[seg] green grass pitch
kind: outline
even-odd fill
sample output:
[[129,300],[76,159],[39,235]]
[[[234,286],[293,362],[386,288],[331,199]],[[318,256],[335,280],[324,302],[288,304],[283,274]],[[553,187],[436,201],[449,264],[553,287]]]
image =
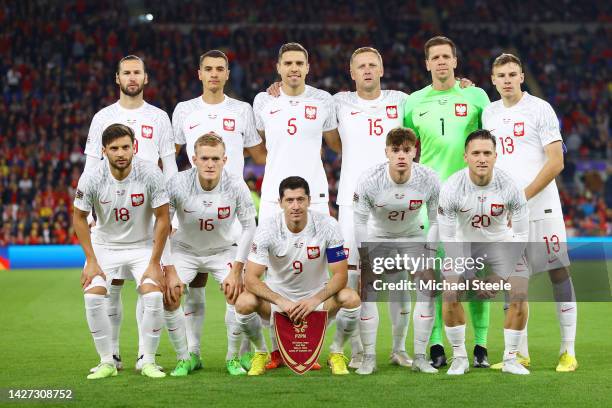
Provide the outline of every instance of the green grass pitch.
[[[450,378],[443,373],[434,376],[413,373],[407,369],[390,366],[387,361],[390,350],[390,328],[385,305],[380,304],[381,320],[378,342],[378,372],[365,378],[355,374],[333,378],[327,368],[298,377],[284,367],[259,377],[229,377],[224,368],[225,346],[224,303],[216,285],[210,284],[207,290],[207,306],[202,345],[205,368],[185,378],[146,379],[133,370],[137,344],[134,313],[135,299],[134,284],[130,281],[123,290],[124,320],[121,335],[122,354],[126,369],[116,377],[95,382],[86,380],[88,369],[97,364],[97,357],[86,323],[79,280],[80,270],[24,270],[0,272],[0,388],[15,388],[74,389],[75,402],[48,403],[44,406],[140,406],[208,406],[260,407],[345,406],[357,407],[426,406],[482,407],[493,406],[537,407],[605,407],[612,406],[612,323],[610,303],[580,303],[579,308],[578,331],[576,348],[580,366],[576,373],[559,374],[554,371],[557,360],[559,332],[554,305],[550,303],[532,303],[529,328],[532,374],[526,377],[505,375],[491,370],[474,370],[460,378]],[[502,304],[494,303],[489,336],[489,351],[491,362],[497,362],[503,351]],[[165,333],[160,344],[158,363],[167,368],[174,367],[175,356]],[[412,351],[412,329],[408,338],[408,351]],[[468,331],[468,350],[472,349],[472,334]],[[1,405],[24,406],[4,400]],[[327,356],[327,347],[320,358],[322,363]]]

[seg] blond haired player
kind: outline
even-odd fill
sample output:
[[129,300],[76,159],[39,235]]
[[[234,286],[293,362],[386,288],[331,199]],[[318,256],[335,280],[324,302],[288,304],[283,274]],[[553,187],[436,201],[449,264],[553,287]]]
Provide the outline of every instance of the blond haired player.
[[[266,152],[264,144],[255,127],[255,121],[252,107],[247,103],[230,97],[223,92],[230,75],[228,56],[220,50],[210,50],[199,56],[198,77],[202,85],[202,94],[195,98],[178,103],[172,115],[172,123],[176,145],[186,145],[187,155],[193,167],[194,143],[199,137],[212,131],[223,139],[226,149],[227,162],[224,169],[232,175],[243,178],[245,152],[249,154],[257,164],[266,164]],[[185,310],[187,333],[192,353],[199,354],[201,335],[205,314],[205,296],[206,274],[198,274],[191,283],[185,297]],[[242,229],[240,224],[237,220],[233,230],[235,242],[239,239]],[[244,363],[247,367],[251,355],[244,355]],[[243,352],[248,352],[248,341],[244,343]]]
[[[493,62],[492,81],[502,98],[487,107],[483,114],[483,125],[497,137],[498,166],[506,170],[524,191],[528,201],[529,211],[529,244],[527,254],[531,272],[548,271],[553,288],[561,334],[560,356],[556,370],[560,372],[575,371],[578,365],[574,350],[577,316],[577,305],[572,280],[569,273],[569,259],[567,255],[565,226],[555,178],[563,169],[563,145],[558,119],[549,103],[520,89],[524,79],[521,61],[513,54],[502,54]],[[525,330],[520,350],[521,362],[527,367],[530,363],[527,344],[527,331]]]
[[[347,279],[347,266],[342,237],[336,220],[329,215],[310,210],[310,192],[308,183],[301,177],[293,176],[282,180],[278,189],[282,213],[277,213],[259,225],[249,255],[245,277],[246,291],[241,294],[236,303],[236,316],[240,326],[254,344],[256,352],[248,375],[259,375],[264,373],[268,355],[262,331],[261,318],[270,319],[273,311],[285,312],[293,322],[300,321],[314,310],[326,310],[336,317],[337,326],[328,362],[334,375],[348,374],[343,349],[345,341],[350,337],[357,326],[360,312],[360,298],[355,291],[346,287]],[[265,280],[261,280],[265,271]]]
[[[242,272],[255,231],[255,210],[248,187],[242,178],[223,169],[227,160],[224,141],[213,132],[196,139],[192,160],[195,167],[180,173],[171,179],[168,184],[171,212],[176,212],[179,223],[178,229],[171,239],[172,247],[172,259],[171,264],[175,265],[178,276],[167,273],[169,290],[167,294],[165,319],[171,341],[177,353],[178,365],[170,375],[183,376],[195,369],[201,368],[199,341],[197,345],[189,344],[192,339],[187,337],[184,312],[180,306],[180,296],[183,286],[193,281],[198,274],[210,273],[221,286],[227,299],[225,319],[227,328],[228,344],[226,366],[230,375],[243,375],[247,373],[241,365],[238,356],[241,338],[241,332],[236,321],[233,304],[242,290]],[[237,219],[242,227],[237,247],[233,246],[234,242],[232,227]]]
[[[102,132],[102,146],[106,159],[89,168],[80,177],[75,197],[73,221],[75,230],[86,256],[86,263],[80,280],[85,293],[85,305],[88,324],[100,358],[100,365],[87,379],[98,379],[117,375],[117,369],[114,363],[111,337],[112,333],[105,298],[110,283],[117,275],[122,267],[132,274],[142,295],[144,310],[141,329],[144,338],[142,375],[154,378],[160,378],[166,376],[155,364],[155,354],[159,343],[163,320],[163,296],[164,280],[160,261],[170,226],[168,208],[168,199],[164,186],[163,176],[156,164],[149,163],[134,156],[135,136],[131,128],[121,124],[113,124]],[[90,234],[87,216],[93,208],[96,212],[99,221]]]
[[[102,109],[94,115],[90,126],[85,149],[86,159],[85,170],[96,166],[102,157],[102,133],[110,124],[121,123],[130,127],[134,132],[135,137],[134,150],[134,156],[157,165],[160,159],[163,165],[163,171],[166,181],[178,171],[176,163],[171,123],[166,112],[144,101],[143,94],[144,87],[148,82],[148,74],[143,60],[136,55],[129,55],[124,57],[118,62],[115,80],[120,92],[119,101]],[[118,370],[123,368],[119,347],[119,337],[123,308],[121,300],[121,291],[124,279],[132,279],[131,274],[125,270],[120,272],[109,287],[109,313],[112,330],[113,354]],[[142,301],[139,294],[136,309],[136,318],[138,329],[141,326],[143,308]],[[144,339],[139,329],[139,349],[137,357],[136,368],[140,369],[142,362],[142,349]]]

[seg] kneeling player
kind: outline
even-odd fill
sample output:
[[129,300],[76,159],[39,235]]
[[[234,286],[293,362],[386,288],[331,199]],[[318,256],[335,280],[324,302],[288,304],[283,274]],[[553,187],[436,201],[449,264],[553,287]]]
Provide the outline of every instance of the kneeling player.
[[[416,256],[416,243],[425,241],[420,214],[421,204],[426,203],[430,227],[427,240],[435,246],[438,241],[437,215],[438,199],[440,184],[436,173],[428,167],[413,162],[416,151],[416,136],[411,129],[394,128],[387,135],[385,152],[389,161],[371,168],[363,173],[358,181],[353,200],[355,239],[359,248],[364,241],[398,242],[393,246],[403,247]],[[419,291],[414,316],[414,338],[415,360],[412,364],[413,370],[431,373],[437,372],[426,359],[426,347],[433,327],[434,307],[434,298],[426,295],[423,291]],[[356,372],[360,374],[371,374],[376,368],[376,339],[379,320],[376,302],[364,302],[362,306],[360,328],[362,341],[364,348],[364,360]],[[393,345],[391,360],[410,361],[405,349],[405,343],[410,315],[410,299],[408,291],[402,291],[400,300],[389,301],[389,309],[400,308],[400,313],[389,312],[392,317]],[[406,279],[409,271],[401,271],[399,279]],[[423,278],[423,271],[419,271],[418,280]],[[371,216],[372,221],[369,228],[368,220]],[[426,249],[421,245],[420,250]],[[410,241],[414,243],[406,245]]]
[[[111,281],[117,277],[121,268],[125,267],[134,277],[144,303],[144,313],[141,328],[143,334],[144,348],[142,375],[154,378],[166,377],[155,364],[155,356],[163,323],[163,301],[162,290],[164,281],[160,260],[170,228],[167,197],[162,173],[157,166],[134,157],[134,134],[131,128],[120,124],[113,124],[106,128],[102,135],[103,152],[107,158],[82,174],[76,192],[73,221],[75,230],[86,256],[86,262],[81,279],[84,290],[87,321],[102,363],[87,379],[98,379],[117,375],[117,370],[113,361],[110,320],[106,309],[107,305],[106,295]],[[87,216],[93,207],[98,217],[97,223],[90,237]],[[156,221],[153,229],[153,215]]]
[[[264,373],[268,354],[263,335],[260,316],[269,320],[273,311],[284,312],[295,322],[299,322],[315,310],[326,310],[331,315],[336,315],[337,328],[328,361],[334,374],[348,374],[343,347],[356,328],[360,312],[360,298],[354,290],[347,288],[347,265],[342,239],[337,221],[328,215],[308,210],[310,203],[310,192],[308,184],[302,177],[285,178],[279,185],[280,204],[283,210],[258,227],[249,256],[245,277],[246,291],[240,295],[236,303],[236,315],[242,329],[254,344],[256,352],[248,375],[259,375]],[[260,280],[267,268],[265,281]],[[330,279],[327,266],[332,274]]]
[[[171,179],[168,186],[171,208],[176,212],[179,223],[178,230],[171,239],[172,247],[172,263],[176,268],[177,273],[167,273],[166,313],[165,317],[170,339],[177,353],[178,363],[171,376],[185,376],[191,371],[201,368],[201,360],[199,354],[192,352],[186,334],[184,315],[179,303],[183,285],[189,285],[198,273],[211,273],[222,287],[227,302],[225,320],[227,326],[228,346],[226,366],[230,375],[246,375],[246,370],[241,366],[238,356],[241,339],[241,332],[235,317],[234,304],[243,287],[242,272],[255,231],[255,210],[248,186],[241,178],[231,175],[223,169],[227,159],[223,140],[212,132],[195,140],[193,162],[196,167],[180,173]],[[233,245],[232,226],[237,218],[242,224],[242,233],[237,247]]]
[[[510,307],[506,316],[504,327],[505,350],[503,371],[515,374],[530,374],[518,361],[517,354],[522,331],[526,327],[527,309],[526,295],[528,279],[528,272],[523,254],[528,235],[528,212],[524,194],[505,171],[494,167],[496,159],[496,141],[489,131],[478,130],[471,133],[466,140],[464,158],[468,165],[467,169],[461,170],[450,177],[441,189],[439,203],[439,219],[440,239],[445,244],[446,256],[455,261],[464,258],[481,258],[492,268],[497,279],[489,279],[487,283],[495,282],[499,285],[503,280],[510,285]],[[452,375],[463,375],[469,368],[465,346],[465,317],[463,308],[457,297],[457,289],[444,290],[443,316],[447,336],[453,347],[454,360],[447,374]],[[451,285],[462,283],[467,278],[455,263],[453,268],[444,268],[442,272],[446,282]],[[488,298],[494,295],[495,289],[479,291],[481,296]],[[502,247],[501,242],[516,242]],[[513,227],[507,226],[509,216]],[[471,271],[466,271],[469,280]]]

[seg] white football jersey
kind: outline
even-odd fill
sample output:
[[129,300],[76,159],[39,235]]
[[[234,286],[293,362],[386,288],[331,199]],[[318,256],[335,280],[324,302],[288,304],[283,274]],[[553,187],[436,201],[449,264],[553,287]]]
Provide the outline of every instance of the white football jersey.
[[218,184],[214,189],[207,191],[201,187],[196,167],[179,173],[169,180],[167,189],[170,201],[171,210],[175,211],[179,224],[178,229],[171,239],[173,251],[178,250],[185,251],[198,256],[200,251],[230,247],[235,241],[232,237],[232,227],[236,219],[243,220],[254,218],[256,213],[249,189],[241,176],[234,175],[224,169]]
[[102,157],[102,134],[105,129],[112,124],[118,123],[131,127],[135,134],[135,155],[141,159],[157,164],[160,158],[170,155],[174,155],[175,151],[174,142],[170,120],[166,112],[146,102],[140,107],[136,109],[126,109],[120,106],[119,101],[102,109],[94,115],[90,127],[84,154],[100,158]]
[[338,129],[342,142],[342,159],[337,201],[337,205],[351,205],[356,184],[365,166],[386,162],[385,149],[386,135],[392,129],[403,125],[404,102],[408,95],[404,92],[389,90],[382,90],[380,96],[374,100],[366,100],[359,97],[356,92],[340,92],[334,95],[335,108],[338,122]]
[[[545,164],[546,158],[544,147],[556,141],[562,141],[558,119],[549,103],[524,91],[521,101],[509,108],[505,108],[502,99],[492,103],[485,108],[482,117],[484,128],[490,130],[497,140],[497,151],[498,155],[496,166],[506,171],[515,181],[522,190],[532,182]],[[555,180],[553,180],[538,194],[528,201],[530,220],[535,220],[558,217],[562,216],[561,204]]]
[[153,237],[153,224],[154,217],[153,210],[169,202],[165,187],[165,183],[162,172],[157,165],[134,157],[130,173],[124,180],[118,181],[112,176],[107,160],[102,160],[90,171],[84,172],[79,180],[73,205],[83,211],[89,212],[94,208],[97,216],[96,226],[92,230],[92,242],[98,245],[123,249],[132,249],[144,247],[151,244]]
[[243,148],[257,146],[262,140],[255,127],[253,111],[249,104],[226,96],[222,103],[216,104],[209,104],[204,102],[201,96],[190,100],[178,103],[173,113],[172,122],[175,144],[186,144],[186,153],[193,167],[194,143],[199,137],[210,132],[214,132],[222,138],[226,146],[227,161],[225,168],[231,173],[243,178],[244,162]]
[[[306,227],[299,233],[295,234],[288,230],[285,221],[284,213],[279,213],[258,227],[248,259],[252,262],[269,267],[266,275],[265,282],[272,290],[293,301],[314,295],[329,281],[328,264],[345,258],[342,239],[337,221],[331,216],[308,210],[308,221]],[[329,251],[334,250],[331,256],[335,258],[328,260]]]
[[513,236],[513,230],[508,226],[509,214],[513,222],[529,216],[524,193],[507,173],[496,167],[493,172],[492,182],[485,186],[479,186],[470,181],[468,168],[460,170],[447,179],[440,189],[438,217],[440,223],[452,224],[456,225],[456,237],[458,242],[492,242],[511,241]]
[[440,185],[439,179],[435,171],[421,164],[413,163],[410,178],[405,184],[397,184],[391,179],[388,163],[383,163],[366,170],[361,176],[357,184],[353,200],[353,209],[355,213],[368,217],[373,221],[368,224],[368,238],[393,238],[412,237],[422,235],[424,238],[424,228],[420,213],[422,205],[426,205],[430,222],[435,222],[437,218],[438,200]]
[[322,133],[337,128],[333,100],[330,94],[322,90],[307,86],[305,92],[298,96],[288,96],[281,92],[281,96],[274,97],[264,92],[259,93],[254,100],[254,109],[257,129],[265,131],[266,147],[268,152],[262,188],[262,200],[278,201],[278,188],[281,181],[290,176],[301,176],[309,183],[312,203],[328,202],[328,184],[321,157]]

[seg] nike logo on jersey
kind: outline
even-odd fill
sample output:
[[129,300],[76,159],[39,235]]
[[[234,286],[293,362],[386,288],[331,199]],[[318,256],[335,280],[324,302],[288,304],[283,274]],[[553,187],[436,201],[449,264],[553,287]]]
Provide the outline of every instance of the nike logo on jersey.
[[270,114],[274,114],[280,111],[282,109],[277,109],[279,110],[270,111]]
[[355,115],[362,112],[358,111],[355,111],[357,112],[351,112],[351,115]]
[[420,113],[419,112],[419,117],[421,117],[428,113],[428,111]]
[[465,213],[465,212],[469,212],[471,209],[471,208],[466,210],[460,209],[460,212]]
[[107,201],[104,201],[100,200],[100,203],[103,204],[107,204],[111,202],[111,200]]
[[192,125],[189,126],[189,128],[190,130],[200,125],[199,122],[198,124]]

